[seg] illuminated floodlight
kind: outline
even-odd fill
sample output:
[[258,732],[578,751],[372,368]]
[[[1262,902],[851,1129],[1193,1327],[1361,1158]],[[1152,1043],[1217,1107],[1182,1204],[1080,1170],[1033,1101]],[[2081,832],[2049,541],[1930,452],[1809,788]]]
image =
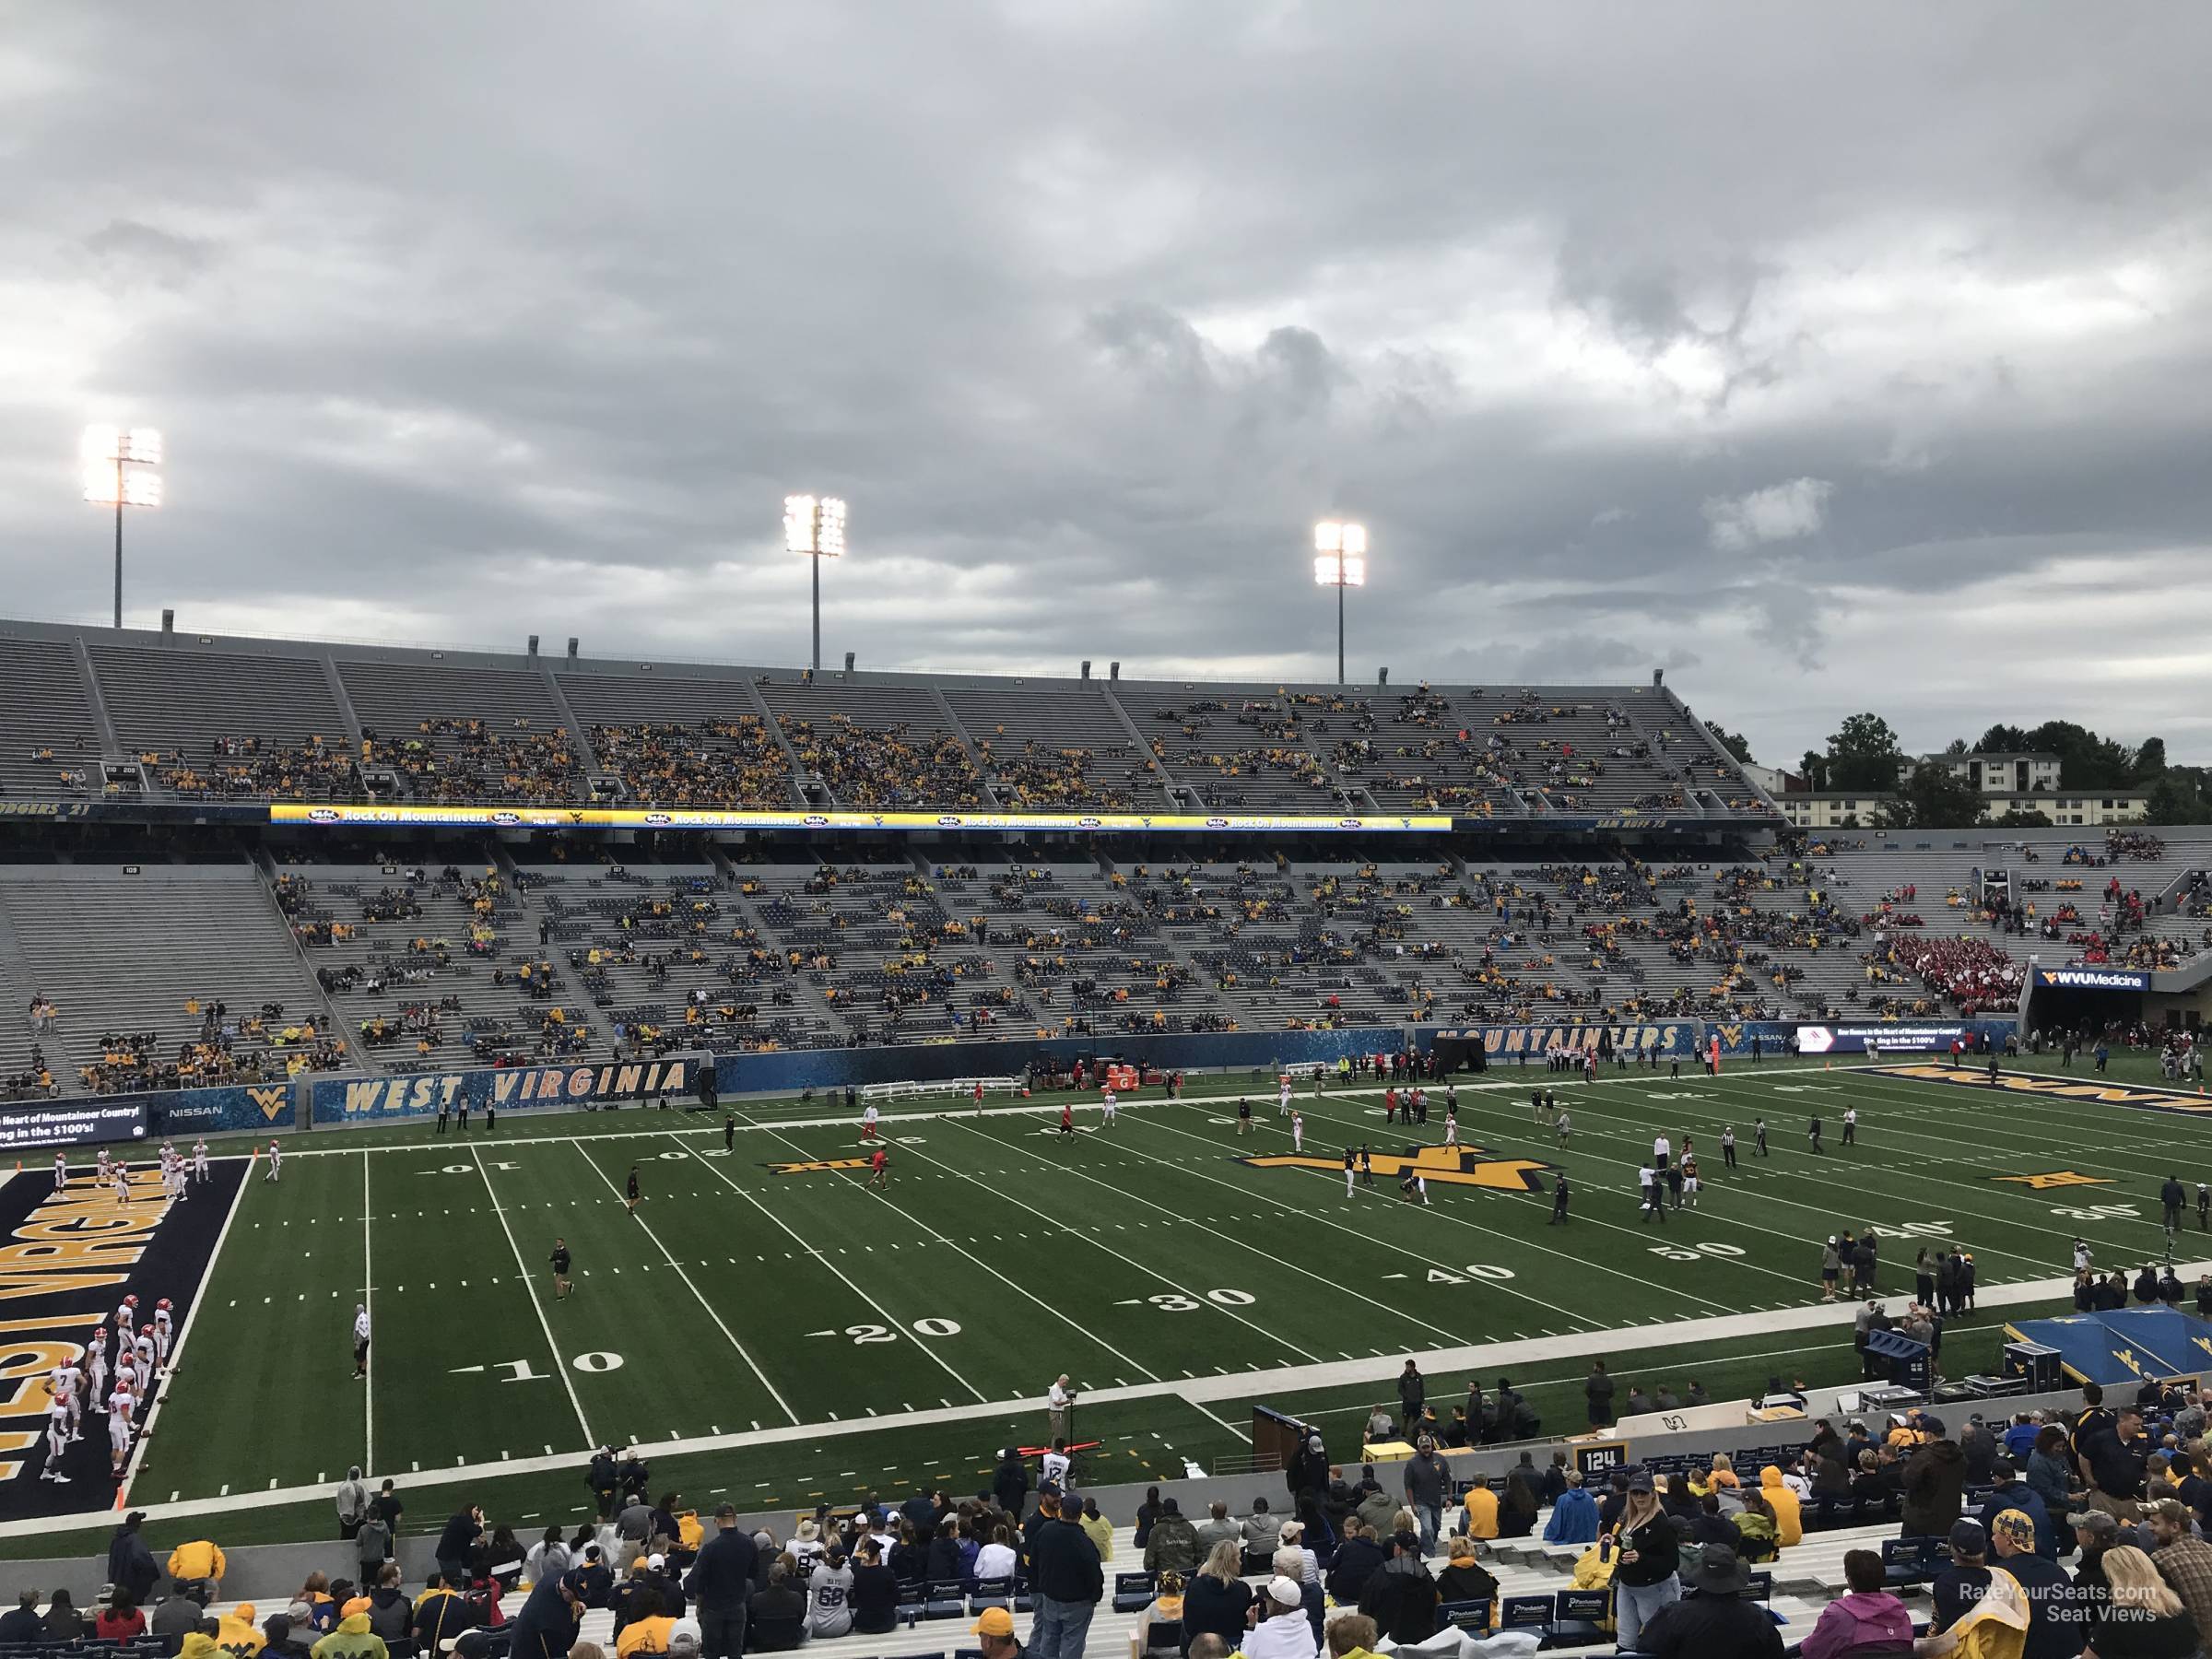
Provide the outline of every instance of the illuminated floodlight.
[[1314,579],[1316,585],[1336,588],[1338,594],[1338,683],[1344,683],[1344,589],[1354,586],[1364,586],[1367,571],[1368,535],[1364,524],[1336,520],[1324,520],[1314,526]]
[[809,495],[786,496],[784,505],[785,546],[790,552],[818,557],[841,557],[845,551],[847,504],[840,498],[818,498]]
[[820,559],[842,557],[846,549],[847,503],[841,498],[792,495],[784,499],[784,538],[787,551],[810,557],[812,563],[813,668],[818,674],[820,668]]
[[88,465],[84,477],[83,499],[89,503],[134,507],[159,507],[162,500],[162,481],[159,474],[121,469],[112,463]]
[[155,508],[163,503],[162,477],[152,469],[164,464],[163,434],[157,429],[95,424],[85,427],[79,441],[85,500],[115,509],[114,596],[113,622],[116,629],[122,626],[123,520],[124,508]]

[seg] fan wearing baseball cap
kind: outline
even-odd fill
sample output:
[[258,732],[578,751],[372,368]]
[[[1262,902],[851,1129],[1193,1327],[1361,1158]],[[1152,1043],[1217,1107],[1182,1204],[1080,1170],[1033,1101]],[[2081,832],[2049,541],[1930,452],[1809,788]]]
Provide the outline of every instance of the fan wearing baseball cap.
[[1937,1573],[1932,1588],[1934,1610],[1930,1634],[1938,1634],[1950,1627],[1988,1591],[1992,1573],[1986,1563],[1988,1535],[1979,1521],[1960,1519],[1951,1526],[1947,1539],[1950,1563]]
[[2160,1574],[2181,1598],[2201,1631],[2212,1626],[2212,1546],[2194,1535],[2192,1511],[2172,1498],[2161,1498],[2145,1506],[2142,1514],[2156,1547],[2150,1552]]
[[1259,1602],[1259,1619],[1241,1648],[1247,1659],[1315,1659],[1317,1644],[1312,1623],[1305,1612],[1303,1587],[1300,1581],[1278,1572],[1265,1584]]
[[1006,1607],[994,1607],[985,1610],[971,1628],[971,1632],[979,1639],[979,1646],[985,1659],[1018,1659],[1028,1652],[1017,1637],[1013,1617]]
[[2035,1520],[2024,1510],[2006,1507],[1989,1521],[1988,1530],[1998,1570],[2007,1572],[2019,1583],[2029,1604],[2029,1617],[2023,1659],[2069,1659],[2080,1651],[2087,1630],[2072,1593],[2068,1576],[2056,1561],[2039,1553],[2039,1531]]

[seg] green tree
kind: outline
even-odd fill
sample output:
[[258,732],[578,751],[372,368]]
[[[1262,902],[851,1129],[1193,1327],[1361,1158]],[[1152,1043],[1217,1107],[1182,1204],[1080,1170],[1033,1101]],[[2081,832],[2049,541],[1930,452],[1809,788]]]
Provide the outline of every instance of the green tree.
[[1716,722],[1709,719],[1704,724],[1714,737],[1728,753],[1739,762],[1749,763],[1754,759],[1747,739],[1740,735],[1728,732]]
[[2073,722],[2048,721],[2023,734],[2025,750],[2058,755],[2062,763],[2060,787],[2073,792],[2124,788],[2135,776],[2136,758],[2132,750],[2114,740],[2100,738],[2096,733]]
[[1975,745],[1973,752],[1980,754],[2018,753],[2028,747],[2027,734],[2019,727],[1999,724],[1991,725]]
[[1947,765],[1924,760],[1914,767],[1900,788],[1897,799],[1885,808],[1887,828],[1944,829],[1971,827],[1980,821],[1983,799],[1969,782],[1952,777]]
[[2207,818],[2206,797],[2198,784],[2191,779],[2170,772],[2149,782],[2147,806],[2150,822],[2162,826],[2198,824],[2206,822]]
[[2016,806],[2008,809],[2003,817],[1992,821],[1994,826],[2008,828],[2052,828],[2052,821],[2047,815],[2039,809],[2021,809]]
[[2136,752],[2133,781],[2139,785],[2165,774],[2168,766],[2164,738],[2155,735],[2147,738]]
[[1942,752],[1946,757],[1953,759],[1962,759],[1971,753],[1964,737],[1955,737],[1946,747]]
[[1845,718],[1839,731],[1828,738],[1829,787],[1837,790],[1890,791],[1898,786],[1898,763],[1902,755],[1895,734],[1884,719],[1871,712],[1860,712]]
[[1830,767],[1826,756],[1808,748],[1802,756],[1798,770],[1809,789],[1815,792],[1828,791]]

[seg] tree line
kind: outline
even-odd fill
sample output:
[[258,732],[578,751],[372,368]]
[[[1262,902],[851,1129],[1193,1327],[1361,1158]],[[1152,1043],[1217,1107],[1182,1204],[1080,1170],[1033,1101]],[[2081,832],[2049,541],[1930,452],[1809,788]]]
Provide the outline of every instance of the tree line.
[[[2212,822],[2212,769],[2169,764],[2164,738],[2151,735],[2134,747],[2070,721],[2053,720],[2030,727],[1996,723],[1972,743],[1955,737],[1943,751],[1945,760],[1978,755],[2034,753],[2054,755],[2060,761],[2059,791],[2071,794],[2147,794],[2149,821],[2159,826]],[[2048,826],[2049,818],[2040,812],[2010,811],[1995,820],[1984,818],[1988,800],[1970,780],[1953,778],[1943,764],[1922,760],[1900,780],[1899,765],[1906,757],[1893,729],[1880,715],[1869,712],[1852,714],[1828,737],[1825,750],[1806,750],[1797,768],[1814,791],[1862,791],[1896,796],[1869,828],[1968,828],[1985,822],[2021,827]],[[1749,760],[1749,747],[1742,737],[1707,722],[1717,740],[1740,760]]]

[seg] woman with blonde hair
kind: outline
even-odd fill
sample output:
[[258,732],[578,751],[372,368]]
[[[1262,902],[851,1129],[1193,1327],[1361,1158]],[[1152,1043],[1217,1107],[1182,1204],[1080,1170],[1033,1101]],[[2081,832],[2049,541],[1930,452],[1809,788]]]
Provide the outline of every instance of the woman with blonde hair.
[[1217,1543],[1196,1575],[1184,1585],[1182,1611],[1186,1652],[1192,1639],[1203,1633],[1218,1634],[1232,1652],[1241,1645],[1247,1628],[1247,1616],[1253,1602],[1253,1589],[1241,1578],[1241,1550],[1236,1540],[1223,1539]]
[[1741,1485],[1740,1479],[1734,1472],[1732,1459],[1725,1452],[1714,1453],[1711,1460],[1708,1486],[1718,1488],[1738,1488]]
[[1152,1632],[1155,1626],[1165,1627],[1158,1645],[1162,1652],[1178,1653],[1187,1644],[1187,1632],[1184,1626],[1185,1589],[1182,1575],[1170,1568],[1157,1574],[1155,1598],[1139,1613],[1135,1630],[1134,1653],[1140,1656],[1153,1650],[1156,1644]]
[[2109,1604],[2093,1630],[2081,1659],[2185,1659],[2202,1650],[2195,1623],[2147,1554],[2132,1546],[2120,1546],[2104,1552],[2100,1563],[2109,1585]]
[[1681,1598],[1681,1585],[1677,1574],[1680,1560],[1677,1534],[1654,1494],[1653,1477],[1641,1470],[1631,1474],[1625,1503],[1612,1535],[1618,1547],[1613,1576],[1618,1649],[1634,1651],[1642,1625],[1665,1607]]

